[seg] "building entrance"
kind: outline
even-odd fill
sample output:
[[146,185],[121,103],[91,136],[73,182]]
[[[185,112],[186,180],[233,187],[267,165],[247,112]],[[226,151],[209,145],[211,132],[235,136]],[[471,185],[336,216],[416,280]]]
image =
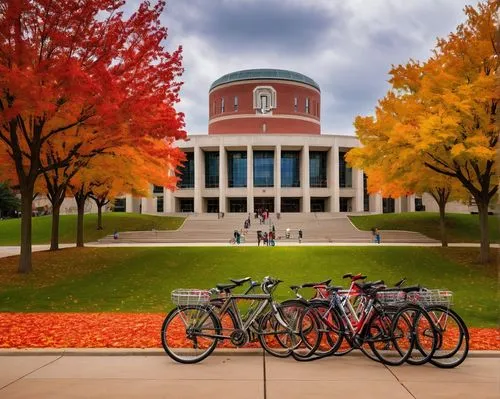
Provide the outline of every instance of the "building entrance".
[[311,198],[311,212],[327,212],[327,199],[325,198]]
[[178,211],[181,212],[194,212],[194,199],[190,198],[185,198],[183,199],[179,199],[179,206]]
[[256,212],[259,209],[267,210],[271,213],[275,212],[274,211],[274,198],[272,197],[263,197],[257,198],[258,197],[254,198],[254,208]]
[[394,213],[395,211],[395,202],[393,198],[383,198],[383,213]]
[[219,199],[217,198],[207,198],[206,201],[206,212],[209,213],[218,213],[219,211]]
[[247,211],[247,202],[246,198],[230,198],[229,201],[229,212],[234,213],[246,213]]
[[288,212],[300,212],[300,198],[281,198],[281,212],[285,213]]
[[339,211],[342,212],[351,212],[352,210],[352,198],[346,197],[340,197],[339,202]]

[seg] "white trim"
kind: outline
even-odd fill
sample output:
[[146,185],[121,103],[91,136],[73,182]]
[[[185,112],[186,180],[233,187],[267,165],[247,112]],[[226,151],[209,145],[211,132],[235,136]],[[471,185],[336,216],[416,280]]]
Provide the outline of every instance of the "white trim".
[[254,83],[258,85],[264,83],[280,83],[292,85],[310,89],[314,91],[319,94],[321,94],[321,91],[314,87],[304,83],[287,80],[283,80],[275,79],[277,80],[267,79],[261,79],[263,80],[255,79],[250,79],[248,80],[241,80],[222,84],[217,86],[209,91],[209,95],[221,88],[229,87],[234,85],[247,84],[252,84]]
[[[225,120],[235,119],[258,118],[269,118],[264,114],[236,114],[232,115],[219,116],[209,120],[209,125],[213,123]],[[289,114],[273,114],[270,118],[285,119],[291,119],[302,120],[314,123],[320,125],[320,121],[315,118],[311,116],[305,116]]]

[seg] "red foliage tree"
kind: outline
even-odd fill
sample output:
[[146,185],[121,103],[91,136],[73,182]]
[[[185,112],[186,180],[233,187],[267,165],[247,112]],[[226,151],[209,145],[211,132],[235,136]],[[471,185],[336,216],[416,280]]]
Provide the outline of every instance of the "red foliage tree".
[[63,2],[48,0],[0,0],[0,140],[16,173],[22,198],[21,245],[19,272],[31,271],[31,209],[35,182],[42,173],[70,165],[82,157],[90,157],[123,144],[132,145],[146,135],[152,139],[179,138],[185,137],[183,115],[174,110],[181,83],[175,80],[182,73],[180,48],[171,54],[163,49],[162,42],[167,36],[167,29],[161,26],[160,17],[165,5],[163,0],[154,5],[146,1],[140,4],[137,11],[128,18],[124,18],[121,8],[125,2],[120,0],[67,0]]

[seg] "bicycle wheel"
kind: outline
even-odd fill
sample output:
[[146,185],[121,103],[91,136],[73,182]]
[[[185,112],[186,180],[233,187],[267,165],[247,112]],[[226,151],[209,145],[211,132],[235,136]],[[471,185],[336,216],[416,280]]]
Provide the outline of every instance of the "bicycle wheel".
[[[220,312],[220,310],[225,301],[221,299],[215,299],[210,301],[210,303],[213,307],[212,310],[217,316],[220,322],[221,328],[221,334],[226,336],[230,336],[231,332],[238,328],[238,322],[236,316],[231,308],[226,309],[222,315]],[[219,346],[225,341],[223,340],[219,340]]]
[[469,335],[467,327],[462,318],[453,310],[445,307],[437,306],[428,306],[426,309],[435,326],[439,337],[438,346],[433,356],[429,361],[434,366],[442,368],[454,368],[461,364],[467,357],[469,349]]
[[318,322],[320,335],[318,346],[314,353],[315,354],[321,357],[328,356],[335,354],[342,344],[344,335],[344,328],[340,317],[335,309],[331,307],[329,302],[312,301],[307,311],[307,312],[311,312]]
[[420,308],[412,305],[408,305],[399,310],[392,319],[383,313],[376,313],[369,321],[366,340],[367,340],[372,351],[383,364],[396,366],[404,363],[410,355],[414,345],[413,328],[411,322],[412,318],[407,316],[405,312],[410,312],[413,316],[416,311],[420,311]]
[[[302,319],[301,319],[308,306],[307,301],[293,300],[287,300],[278,305],[278,311],[283,319],[292,330],[295,335],[301,337],[301,322],[305,330],[303,335],[310,340],[303,343],[308,347],[314,346],[318,332],[317,323],[313,323],[310,319],[304,319],[310,323],[303,323]],[[285,348],[291,345],[287,342],[282,342],[280,338],[286,338],[289,336],[280,334],[275,337],[280,344]],[[274,317],[273,322],[279,324],[278,320]]]
[[[270,354],[277,357],[288,357],[292,352],[292,350],[300,344],[300,337],[298,333],[294,333],[292,327],[287,325],[283,326],[278,320],[276,315],[272,309],[262,318],[258,328],[259,341],[264,350]],[[286,319],[282,321],[286,323]]]
[[217,345],[218,339],[215,335],[220,333],[220,323],[216,315],[210,310],[201,306],[191,305],[193,306],[184,306],[175,308],[168,314],[163,323],[161,331],[161,339],[162,345],[167,354],[174,360],[181,363],[196,363],[201,361],[211,354]]
[[[413,317],[410,321],[413,326],[413,333],[415,341],[414,347],[406,362],[412,365],[420,365],[424,364],[430,360],[434,354],[439,341],[439,336],[433,322],[426,309],[421,308],[421,311],[415,311]],[[411,316],[408,311],[405,316]]]

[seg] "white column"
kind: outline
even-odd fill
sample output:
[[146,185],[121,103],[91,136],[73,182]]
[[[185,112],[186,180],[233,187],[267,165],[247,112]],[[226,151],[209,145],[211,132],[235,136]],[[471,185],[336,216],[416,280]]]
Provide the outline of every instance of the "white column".
[[194,164],[195,168],[194,181],[194,213],[202,213],[202,201],[201,192],[203,180],[203,175],[202,170],[203,172],[202,164],[203,160],[201,148],[198,145],[194,147]]
[[247,145],[247,212],[253,214],[255,210],[254,211],[254,206],[253,183],[253,149],[251,145]]
[[395,213],[401,213],[402,209],[402,198],[400,197],[394,199],[395,207]]
[[304,144],[302,151],[301,175],[302,198],[302,212],[310,213],[310,183],[309,178],[310,174],[309,165],[309,144]]
[[166,188],[164,188],[164,213],[171,213],[175,212],[174,205],[174,195],[172,191]]
[[275,179],[274,183],[275,191],[275,212],[281,212],[281,145],[277,144],[275,150]]
[[227,160],[226,153],[224,145],[221,144],[219,147],[219,212],[226,212],[226,190],[228,178],[227,177]]
[[363,193],[363,171],[359,169],[353,169],[354,180],[353,184],[355,189],[355,193],[354,204],[353,208],[354,212],[363,212],[364,208]]
[[414,194],[406,196],[406,200],[407,204],[406,209],[407,212],[415,212],[415,194]]
[[382,197],[380,193],[376,193],[378,194],[371,194],[369,197],[369,208],[370,212],[375,213],[383,213],[383,206]]
[[333,154],[333,163],[332,167],[333,175],[332,187],[333,187],[332,203],[331,208],[332,212],[339,212],[340,204],[340,188],[339,183],[340,185],[339,176],[339,149],[338,144],[336,138],[334,144],[332,148]]
[[126,194],[125,198],[126,200],[126,213],[132,213],[133,211],[133,198],[131,194]]

